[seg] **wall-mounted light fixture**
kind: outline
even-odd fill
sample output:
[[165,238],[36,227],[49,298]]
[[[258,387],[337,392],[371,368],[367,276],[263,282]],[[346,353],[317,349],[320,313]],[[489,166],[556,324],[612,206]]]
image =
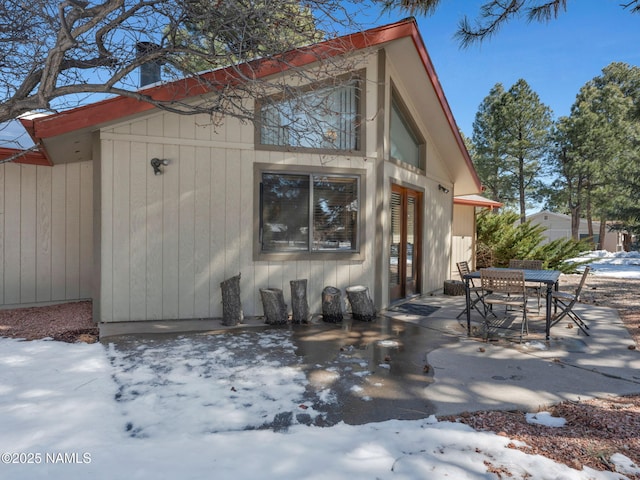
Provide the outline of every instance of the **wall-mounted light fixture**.
[[150,162],[151,165],[153,169],[155,175],[159,175],[163,173],[163,172],[160,167],[169,165],[169,160],[166,159],[152,158]]
[[441,184],[439,184],[438,187],[439,190],[446,194],[449,193],[449,189],[444,186]]

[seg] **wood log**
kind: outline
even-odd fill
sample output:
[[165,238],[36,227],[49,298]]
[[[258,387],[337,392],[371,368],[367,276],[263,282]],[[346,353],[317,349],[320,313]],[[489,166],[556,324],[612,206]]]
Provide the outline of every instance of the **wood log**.
[[307,279],[302,279],[298,280],[290,280],[292,312],[292,323],[298,324],[303,323],[308,323],[310,318],[307,296]]
[[265,317],[265,323],[272,325],[277,325],[286,324],[288,321],[287,306],[284,301],[283,290],[276,288],[267,288],[265,289],[260,289],[260,291]]
[[465,286],[464,282],[457,280],[445,280],[444,283],[443,293],[446,295],[455,296],[460,296],[465,295]]
[[333,323],[339,323],[343,321],[343,316],[341,302],[341,290],[331,286],[326,286],[322,292],[322,311],[323,321]]
[[242,323],[244,318],[242,309],[240,293],[240,282],[241,274],[239,273],[238,275],[225,280],[220,285],[222,292],[223,316],[223,325],[230,326],[234,326]]
[[347,297],[351,306],[352,316],[355,320],[364,321],[373,321],[376,317],[376,311],[372,300],[369,295],[368,287],[362,286],[351,286],[346,289]]

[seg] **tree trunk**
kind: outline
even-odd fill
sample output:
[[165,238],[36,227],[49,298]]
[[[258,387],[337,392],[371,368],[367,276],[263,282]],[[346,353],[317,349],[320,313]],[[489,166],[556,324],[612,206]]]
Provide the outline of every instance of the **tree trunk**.
[[376,311],[373,302],[369,296],[368,288],[364,286],[354,286],[346,288],[346,291],[349,302],[351,306],[352,315],[355,320],[366,321],[371,321],[376,318]]
[[262,300],[265,317],[265,323],[272,325],[277,325],[286,324],[288,320],[287,306],[284,301],[283,293],[281,289],[273,288],[267,288],[265,289],[260,289],[260,292]]
[[579,240],[580,215],[580,211],[579,207],[571,207],[571,234],[573,239],[577,241]]
[[294,280],[290,281],[292,310],[292,322],[297,324],[302,323],[309,323],[309,309],[307,299],[307,279],[302,279],[300,280]]
[[519,165],[518,172],[519,179],[518,180],[519,200],[520,212],[520,223],[522,224],[526,222],[526,201],[525,178],[525,171],[524,167],[525,159],[521,157],[518,160]]
[[605,236],[607,232],[606,218],[603,214],[600,219],[599,236],[599,241],[596,248],[599,250],[604,250],[604,248]]
[[225,280],[220,285],[222,292],[223,314],[223,325],[230,326],[234,326],[243,322],[243,314],[240,296],[240,280],[241,276],[240,273],[238,275]]
[[589,190],[587,193],[587,198],[586,213],[588,232],[588,236],[591,240],[592,244],[594,235],[592,219],[592,208],[591,195]]
[[341,291],[333,286],[328,286],[323,289],[322,296],[322,309],[323,321],[327,322],[336,323],[342,322],[343,318],[341,303]]

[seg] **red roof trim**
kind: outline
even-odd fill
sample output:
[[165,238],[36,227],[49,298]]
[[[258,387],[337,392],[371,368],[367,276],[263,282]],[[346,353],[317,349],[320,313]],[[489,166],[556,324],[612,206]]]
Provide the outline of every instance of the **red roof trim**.
[[482,191],[482,186],[481,181],[476,171],[460,132],[450,107],[443,90],[434,67],[422,38],[417,28],[414,23],[411,36],[425,68],[434,89],[437,95],[442,109],[445,114],[453,135],[464,158],[474,178],[478,191]]
[[[242,81],[242,77],[260,78],[279,73],[293,67],[300,67],[316,62],[320,58],[328,58],[411,35],[416,31],[415,21],[412,19],[337,38],[286,53],[286,63],[272,60],[258,60],[237,66],[216,70],[202,75],[201,79],[212,84],[231,84]],[[112,98],[52,115],[39,117],[32,120],[22,119],[22,123],[36,141],[72,132],[79,129],[93,127],[102,123],[119,120],[121,118],[154,109],[152,104],[129,97],[122,96]],[[140,92],[159,100],[166,99],[179,100],[207,93],[205,85],[196,79],[191,78],[149,88]]]
[[[320,58],[327,58],[374,46],[405,37],[411,37],[438,98],[457,143],[480,191],[481,184],[458,128],[414,19],[410,18],[391,24],[340,37],[289,52],[284,55],[291,66],[299,67],[316,62]],[[128,97],[120,96],[53,115],[36,118],[32,120],[21,120],[24,126],[38,144],[43,139],[72,132],[79,129],[91,127],[156,108],[149,103]],[[238,82],[247,77],[260,78],[282,72],[289,68],[282,63],[271,60],[257,60],[239,66],[226,68],[203,74],[202,78],[213,84],[226,84]],[[141,91],[156,99],[182,99],[206,93],[204,85],[193,78],[153,87]]]
[[485,200],[477,199],[472,199],[466,198],[454,197],[454,204],[459,205],[463,205],[483,207],[494,208],[499,208],[503,206],[503,204],[489,199],[483,199]]
[[[40,151],[34,151],[32,152],[28,152],[13,160],[13,163],[47,166],[53,166],[53,164],[50,160],[47,155]],[[0,147],[0,161],[5,160],[24,151],[24,150]]]

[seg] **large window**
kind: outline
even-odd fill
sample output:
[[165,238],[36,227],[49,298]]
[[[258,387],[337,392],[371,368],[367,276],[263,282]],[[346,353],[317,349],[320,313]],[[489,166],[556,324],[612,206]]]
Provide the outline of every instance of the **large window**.
[[313,173],[287,173],[262,171],[260,189],[260,240],[262,253],[297,252],[319,253],[324,252],[348,252],[353,253],[359,251],[359,228],[360,176]]
[[356,151],[360,149],[360,98],[359,91],[361,82],[357,79],[352,78],[337,85],[320,86],[292,94],[286,98],[278,97],[265,99],[259,102],[258,123],[259,146],[288,147],[323,150]]
[[390,139],[391,149],[390,156],[394,159],[424,170],[423,162],[424,152],[424,140],[419,136],[418,130],[410,119],[407,110],[401,103],[394,91],[392,96],[391,109],[390,134]]

